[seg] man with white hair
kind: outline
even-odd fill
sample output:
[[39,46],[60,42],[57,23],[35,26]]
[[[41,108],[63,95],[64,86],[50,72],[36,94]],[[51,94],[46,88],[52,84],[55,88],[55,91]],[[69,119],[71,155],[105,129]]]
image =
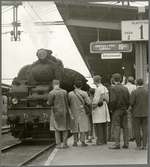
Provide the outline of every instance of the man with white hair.
[[110,122],[110,117],[107,104],[109,100],[108,90],[107,89],[101,82],[101,76],[97,75],[93,77],[94,85],[95,83],[96,87],[92,104],[93,109],[92,113],[92,117],[94,125],[96,137],[97,137],[96,144],[96,145],[100,145],[107,144],[107,122]]

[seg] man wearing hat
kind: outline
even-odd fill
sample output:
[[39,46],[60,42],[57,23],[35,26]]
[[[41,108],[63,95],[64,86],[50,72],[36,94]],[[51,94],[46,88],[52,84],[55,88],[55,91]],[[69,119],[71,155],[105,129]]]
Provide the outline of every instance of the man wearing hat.
[[128,137],[128,129],[127,116],[127,112],[129,105],[129,93],[128,89],[121,84],[121,75],[117,73],[116,73],[112,76],[114,84],[114,85],[110,90],[110,107],[113,112],[112,113],[113,134],[113,137],[115,141],[115,144],[109,149],[120,149],[120,136],[121,128],[123,128],[123,137],[124,143],[123,148],[128,148],[129,144]]

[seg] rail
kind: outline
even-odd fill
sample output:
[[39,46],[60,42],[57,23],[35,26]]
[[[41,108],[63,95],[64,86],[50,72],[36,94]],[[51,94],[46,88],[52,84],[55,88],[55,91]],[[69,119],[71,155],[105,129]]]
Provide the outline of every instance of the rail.
[[7,146],[1,149],[1,152],[4,153],[11,150],[12,149],[13,149],[21,145],[23,143],[21,142],[17,142],[17,143]]
[[54,147],[55,144],[53,142],[51,145],[47,146],[43,149],[36,153],[28,159],[24,161],[18,165],[20,167],[28,164],[42,154],[49,149]]
[[[34,160],[35,160],[40,156],[44,154],[44,153],[50,149],[53,149],[55,145],[55,142],[50,143],[52,144],[47,145],[47,144],[41,147],[41,144],[38,149],[36,148],[36,152],[32,151],[35,149],[33,148],[39,146],[37,145],[34,146],[34,144],[32,145],[27,145],[28,146],[25,150],[26,144],[25,143],[20,141],[21,142],[19,142],[15,144],[13,144],[9,146],[7,146],[1,149],[2,154],[4,154],[11,153],[11,157],[13,160],[12,156],[14,153],[14,158],[19,159],[17,160],[17,164],[14,165],[17,166],[21,167],[26,165],[27,166],[29,164],[34,162]],[[24,157],[23,159],[18,157],[19,158],[17,158],[17,154],[14,152],[18,152],[18,156],[20,150],[24,150],[25,154],[29,156],[23,156]],[[29,155],[27,154],[29,153],[32,155]]]

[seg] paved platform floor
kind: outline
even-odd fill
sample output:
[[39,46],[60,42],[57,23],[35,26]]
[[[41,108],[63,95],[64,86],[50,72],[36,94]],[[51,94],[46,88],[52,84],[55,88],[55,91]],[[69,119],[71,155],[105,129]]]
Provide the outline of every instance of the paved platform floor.
[[132,142],[130,143],[130,147],[129,149],[111,150],[108,147],[112,145],[112,143],[110,142],[106,145],[100,146],[96,146],[94,142],[90,144],[88,145],[90,146],[84,147],[79,146],[77,147],[72,147],[73,140],[71,137],[68,142],[70,147],[67,149],[54,149],[53,153],[50,155],[48,159],[45,163],[45,165],[101,165],[114,164],[112,165],[119,164],[147,164],[147,150],[136,150],[135,148],[136,146],[134,142]]

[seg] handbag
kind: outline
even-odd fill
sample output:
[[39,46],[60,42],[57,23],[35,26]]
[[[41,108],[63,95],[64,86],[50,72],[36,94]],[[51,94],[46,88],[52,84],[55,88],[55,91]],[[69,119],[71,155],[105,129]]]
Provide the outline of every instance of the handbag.
[[86,113],[88,116],[91,112],[90,106],[89,106],[85,103],[84,99],[81,94],[79,96],[74,90],[74,92],[76,96],[80,101],[83,105]]

